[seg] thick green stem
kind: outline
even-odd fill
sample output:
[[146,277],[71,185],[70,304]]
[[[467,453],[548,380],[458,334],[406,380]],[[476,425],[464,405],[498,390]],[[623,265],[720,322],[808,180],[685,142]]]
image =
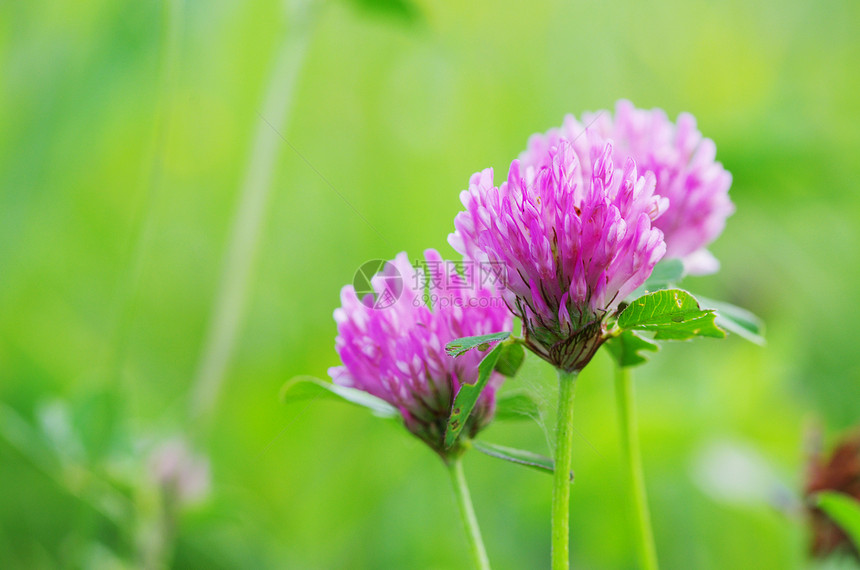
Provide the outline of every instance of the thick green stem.
[[633,386],[629,369],[617,365],[615,379],[620,430],[627,469],[627,479],[633,504],[637,549],[641,569],[646,570],[656,570],[658,567],[656,551],[651,526],[642,466],[634,404]]
[[461,457],[449,460],[448,465],[454,491],[457,501],[476,568],[480,570],[489,570],[490,566],[473,506],[463,470]]
[[569,522],[570,480],[573,440],[573,406],[577,373],[569,373],[559,370],[559,395],[553,482],[552,515],[552,570],[565,570],[569,568]]

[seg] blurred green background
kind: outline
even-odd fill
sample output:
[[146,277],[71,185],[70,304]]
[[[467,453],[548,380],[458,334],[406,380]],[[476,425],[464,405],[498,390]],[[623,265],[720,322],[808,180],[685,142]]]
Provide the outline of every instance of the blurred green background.
[[[0,568],[136,568],[160,512],[146,458],[158,441],[182,434],[211,464],[211,493],[178,513],[171,564],[185,568],[468,568],[467,545],[442,464],[416,438],[358,408],[330,401],[282,405],[277,390],[296,373],[322,376],[336,363],[332,314],[341,288],[364,261],[435,247],[453,257],[446,240],[470,174],[489,165],[502,172],[532,133],[560,124],[564,114],[612,107],[623,96],[641,107],[693,112],[734,179],[731,194],[738,209],[712,250],[723,263],[720,273],[684,283],[696,292],[748,307],[768,322],[768,344],[763,349],[737,338],[670,345],[635,373],[645,467],[659,555],[664,568],[806,568],[804,524],[773,507],[774,496],[795,496],[802,485],[804,428],[818,420],[828,440],[860,419],[860,364],[856,356],[860,265],[860,127],[860,3],[848,1],[672,2],[652,7],[630,3],[345,1],[322,4],[93,0],[89,2],[0,2]],[[580,568],[634,568],[635,555],[627,525],[610,363],[602,352],[581,378],[577,394],[571,556]],[[465,464],[491,560],[500,569],[548,567],[550,477],[471,452]],[[548,453],[546,438],[537,424],[494,424],[482,438]],[[528,384],[553,374],[540,362],[527,363]]]

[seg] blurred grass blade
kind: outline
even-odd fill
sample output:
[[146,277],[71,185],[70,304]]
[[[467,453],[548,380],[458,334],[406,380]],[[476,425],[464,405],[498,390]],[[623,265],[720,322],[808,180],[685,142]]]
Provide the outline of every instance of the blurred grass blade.
[[[546,473],[554,473],[554,464],[552,459],[548,457],[528,451],[508,447],[486,442],[476,440],[471,443],[477,450],[489,456],[505,460],[513,463],[530,467]],[[574,476],[571,471],[570,478],[573,481]]]
[[455,398],[445,432],[444,444],[446,448],[450,448],[457,439],[465,425],[480,395],[487,383],[504,348],[504,344],[498,344],[480,363],[478,369],[478,378],[475,384],[462,384]]
[[852,497],[838,492],[825,491],[817,494],[817,506],[827,514],[849,537],[857,549],[860,550],[860,503]]
[[224,379],[224,375],[235,346],[250,285],[254,261],[262,231],[271,182],[279,147],[280,137],[276,129],[285,129],[298,77],[308,46],[313,19],[309,17],[312,9],[302,2],[290,11],[291,18],[271,69],[261,114],[263,119],[255,115],[256,131],[248,156],[248,166],[239,194],[238,202],[209,326],[191,393],[190,413],[192,421],[211,417]]
[[696,297],[703,307],[716,310],[716,324],[724,329],[758,345],[766,345],[764,336],[765,325],[761,319],[746,309],[724,302],[702,297],[697,295]]
[[106,366],[108,383],[121,387],[122,371],[128,348],[129,338],[137,309],[136,302],[141,279],[150,250],[157,223],[156,205],[164,180],[164,166],[167,162],[167,150],[175,113],[174,102],[177,90],[181,59],[182,34],[185,18],[184,2],[179,0],[164,0],[163,5],[163,33],[161,38],[158,88],[153,120],[151,148],[147,156],[148,174],[140,179],[143,192],[142,203],[135,208],[128,235],[124,240],[127,256],[116,295],[115,319]]
[[312,400],[320,397],[344,401],[367,408],[379,417],[394,417],[399,414],[398,410],[383,400],[358,389],[342,386],[310,376],[297,376],[286,382],[280,391],[280,397],[283,403],[302,400]]

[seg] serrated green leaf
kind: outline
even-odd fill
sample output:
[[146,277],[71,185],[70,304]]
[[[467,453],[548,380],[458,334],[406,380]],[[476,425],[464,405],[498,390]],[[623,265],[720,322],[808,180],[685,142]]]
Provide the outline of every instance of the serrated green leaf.
[[[545,473],[554,473],[554,463],[551,458],[532,452],[499,445],[481,441],[473,441],[472,444],[477,450],[489,456],[505,460],[513,463],[530,467],[541,471]],[[572,482],[574,477],[573,472],[570,472],[570,479]]]
[[635,299],[647,293],[669,288],[680,282],[684,274],[684,264],[679,258],[672,258],[662,260],[655,265],[651,274],[644,284],[637,288],[627,299]]
[[764,323],[760,318],[746,309],[724,302],[702,297],[696,296],[702,306],[716,310],[716,324],[731,333],[736,334],[749,341],[759,345],[767,344],[764,337]]
[[540,409],[537,403],[531,396],[524,392],[510,392],[512,393],[502,394],[497,396],[496,403],[495,420],[500,421],[511,421],[515,420],[536,419],[540,417]]
[[[451,341],[446,344],[446,351],[450,356],[457,357],[475,348],[479,348],[482,345],[507,339],[511,334],[511,332],[501,332],[492,334],[468,337],[459,338]],[[480,350],[486,350],[489,346],[485,348],[480,348]]]
[[625,330],[618,336],[608,339],[604,345],[615,359],[619,366],[624,367],[629,367],[638,365],[647,362],[648,358],[640,353],[644,351],[657,352],[660,346],[648,340],[631,330]]
[[850,537],[856,548],[860,549],[860,502],[850,496],[837,492],[825,491],[817,494],[817,506],[823,511]]
[[383,400],[363,391],[357,389],[339,385],[310,376],[296,376],[285,383],[280,392],[280,397],[283,403],[304,400],[312,400],[320,397],[344,401],[367,408],[380,417],[396,417],[400,412],[393,406]]
[[716,316],[714,310],[702,310],[695,298],[688,292],[678,289],[667,289],[645,295],[633,301],[618,317],[617,324],[623,330],[642,330],[655,332],[655,340],[684,340],[698,336],[721,338],[725,337],[725,332],[716,326],[714,322]]
[[462,384],[455,398],[446,428],[444,444],[446,448],[450,448],[457,439],[465,425],[480,395],[487,383],[504,348],[504,344],[498,344],[480,363],[478,369],[478,378],[475,384]]
[[497,371],[507,377],[514,377],[518,371],[524,360],[525,355],[523,345],[519,342],[506,342],[495,368]]

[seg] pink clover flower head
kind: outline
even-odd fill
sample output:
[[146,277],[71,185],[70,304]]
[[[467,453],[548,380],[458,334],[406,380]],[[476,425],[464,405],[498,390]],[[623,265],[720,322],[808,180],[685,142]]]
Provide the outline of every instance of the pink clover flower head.
[[610,111],[584,114],[581,122],[571,115],[566,116],[562,127],[532,136],[527,149],[520,157],[523,164],[538,166],[548,163],[548,150],[557,144],[560,137],[576,141],[574,146],[582,147],[585,143],[580,136],[586,129],[615,142],[613,157],[619,164],[628,156],[635,160],[640,173],[651,171],[656,179],[656,194],[668,199],[669,205],[664,214],[653,225],[663,232],[667,248],[666,257],[683,259],[687,273],[695,274],[714,273],[720,264],[705,248],[723,232],[727,219],[735,210],[728,193],[732,180],[731,176],[716,159],[716,147],[713,141],[702,136],[692,115],[683,112],[673,124],[661,109],[645,110],[636,108],[628,100],[620,100],[616,105],[614,117]]
[[[382,308],[373,308],[374,304],[358,297],[352,284],[341,290],[342,306],[333,312],[338,330],[335,346],[343,364],[328,370],[335,384],[360,389],[389,403],[399,410],[407,429],[426,443],[444,458],[462,448],[457,443],[449,451],[444,448],[444,434],[455,396],[463,383],[475,384],[478,377],[478,364],[486,353],[475,349],[454,359],[445,352],[445,344],[454,339],[512,330],[512,315],[494,287],[459,273],[452,262],[446,261],[434,250],[426,250],[423,267],[412,267],[406,253],[401,253],[390,263],[402,279],[402,286],[398,292],[389,271],[384,275],[378,274],[371,281],[377,298],[384,296],[394,300]],[[495,410],[495,393],[504,378],[495,371],[482,393],[463,431],[463,436],[472,437],[490,422]]]
[[574,141],[560,137],[547,149],[545,162],[526,165],[513,160],[506,181],[495,187],[491,168],[471,176],[469,189],[460,193],[465,209],[455,217],[455,232],[448,237],[452,246],[466,257],[501,268],[502,296],[514,314],[522,320],[525,340],[533,351],[558,368],[571,372],[585,367],[604,340],[605,322],[627,295],[644,282],[666,250],[662,232],[651,224],[667,208],[667,200],[654,195],[655,180],[652,172],[640,177],[634,160],[615,163],[612,143],[592,134]]

